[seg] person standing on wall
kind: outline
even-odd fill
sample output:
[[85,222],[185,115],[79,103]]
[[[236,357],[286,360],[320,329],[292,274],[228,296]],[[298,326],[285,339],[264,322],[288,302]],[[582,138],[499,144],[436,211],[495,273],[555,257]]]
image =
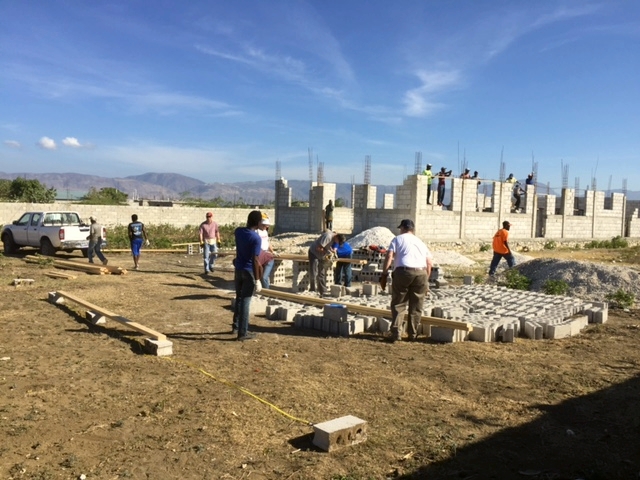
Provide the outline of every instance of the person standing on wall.
[[327,289],[326,280],[327,273],[332,270],[333,262],[335,258],[335,251],[332,247],[338,240],[338,235],[329,230],[325,230],[311,245],[308,250],[309,272],[309,277],[310,291],[317,291],[321,296],[325,294]]
[[325,222],[325,230],[327,230],[331,231],[333,228],[333,218],[334,208],[333,201],[329,200],[324,212]]
[[471,177],[470,173],[470,169],[466,168],[462,174],[461,174],[460,178],[463,179],[470,179]]
[[132,222],[128,224],[128,233],[134,264],[134,270],[139,270],[139,261],[141,248],[144,242],[145,246],[149,246],[150,244],[144,224],[138,220],[137,214],[133,214],[131,217]]
[[444,199],[445,195],[446,177],[451,176],[452,171],[450,170],[447,171],[445,167],[441,167],[441,169],[438,175],[437,196],[437,206],[443,206]]
[[271,224],[268,216],[266,213],[262,213],[262,217],[259,228],[257,231],[261,239],[261,252],[259,258],[260,263],[263,269],[263,273],[261,279],[263,288],[270,288],[270,275],[274,265],[276,255],[270,243],[268,230]]
[[434,175],[431,169],[432,165],[431,164],[427,164],[425,170],[421,173],[428,178],[426,179],[427,183],[427,205],[431,205],[432,182],[433,180]]
[[380,280],[380,286],[385,290],[390,268],[394,265],[391,288],[392,341],[401,340],[403,328],[399,321],[397,307],[408,303],[408,334],[410,340],[415,340],[417,336],[417,330],[422,315],[425,296],[428,290],[428,281],[432,266],[432,254],[426,245],[414,234],[415,224],[411,219],[403,219],[399,226],[400,234],[392,240],[387,251]]
[[503,228],[497,231],[493,238],[493,256],[489,270],[489,275],[494,276],[501,259],[505,258],[510,269],[516,264],[515,259],[510,249],[508,242],[509,231],[511,224],[507,221],[502,222]]
[[88,262],[93,264],[94,253],[99,258],[103,265],[107,265],[108,261],[101,251],[103,240],[103,229],[102,225],[98,224],[96,217],[90,216],[90,229],[88,238],[89,242],[87,255],[88,257]]
[[213,272],[219,245],[221,240],[219,227],[217,222],[213,221],[213,212],[206,212],[206,220],[200,224],[199,231],[199,241],[203,252],[204,274],[207,274]]
[[248,214],[246,227],[235,228],[236,256],[233,262],[234,267],[235,300],[232,332],[237,334],[237,340],[241,341],[254,339],[256,334],[249,332],[250,305],[253,294],[261,292],[262,286],[260,280],[262,276],[262,268],[259,261],[259,257],[261,250],[261,239],[257,232],[263,215],[260,211],[254,210]]
[[[352,275],[352,264],[349,262],[337,262],[334,272],[334,283],[337,285],[343,285],[346,287],[351,287]],[[337,243],[333,244],[333,249],[336,251],[338,259],[342,258],[345,259],[350,259],[353,255],[353,250],[349,243],[346,242],[346,238],[344,234],[337,234]]]

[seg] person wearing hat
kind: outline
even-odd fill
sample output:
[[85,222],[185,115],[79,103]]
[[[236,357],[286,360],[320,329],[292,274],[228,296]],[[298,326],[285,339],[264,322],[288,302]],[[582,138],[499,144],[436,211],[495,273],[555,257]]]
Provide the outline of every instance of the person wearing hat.
[[501,259],[505,258],[510,269],[515,265],[515,259],[510,249],[508,242],[509,231],[511,224],[507,221],[502,222],[503,228],[497,231],[493,238],[493,256],[489,270],[489,275],[494,276]]
[[391,290],[392,341],[401,340],[403,330],[398,311],[403,306],[408,304],[408,334],[410,340],[415,340],[417,336],[417,330],[422,315],[425,295],[428,290],[428,281],[432,266],[432,254],[426,245],[414,234],[415,224],[411,219],[403,219],[399,226],[400,234],[391,241],[385,259],[380,284],[384,291],[386,287],[390,269],[393,263]]
[[218,246],[221,240],[219,226],[213,219],[213,212],[206,212],[206,220],[200,224],[199,231],[199,241],[203,252],[204,274],[207,274],[213,272],[215,263],[217,256]]
[[427,177],[426,182],[427,180],[427,204],[430,205],[431,201],[432,183],[434,175],[431,169],[432,165],[431,164],[427,164],[425,170],[421,174]]
[[471,177],[470,173],[470,169],[466,168],[462,174],[461,174],[460,178],[465,179],[470,179]]
[[445,167],[441,167],[441,169],[438,175],[437,196],[437,206],[443,206],[444,199],[445,193],[445,183],[446,177],[451,176],[452,171],[450,170],[447,171]]
[[270,220],[267,214],[263,212],[261,221],[257,232],[261,239],[261,252],[259,256],[259,261],[263,268],[263,273],[261,281],[263,288],[270,288],[270,274],[274,266],[276,255],[270,243],[268,230],[271,225]]
[[107,265],[108,261],[101,251],[101,247],[104,239],[103,236],[103,229],[102,225],[98,224],[96,217],[90,216],[90,227],[89,236],[87,236],[87,240],[89,240],[87,255],[89,263],[94,263],[93,258],[95,254],[99,258],[103,265]]

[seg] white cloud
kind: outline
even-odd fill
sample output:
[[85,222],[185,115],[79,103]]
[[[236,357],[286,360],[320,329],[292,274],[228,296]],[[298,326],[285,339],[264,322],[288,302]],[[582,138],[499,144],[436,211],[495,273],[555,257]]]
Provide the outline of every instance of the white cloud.
[[20,142],[12,140],[6,140],[5,139],[4,144],[9,147],[18,149],[22,147],[21,146]]
[[433,72],[419,71],[415,73],[421,81],[422,85],[416,88],[406,91],[404,97],[403,102],[405,106],[404,110],[404,114],[411,117],[422,117],[430,115],[444,106],[440,103],[433,102],[430,98],[435,95],[459,84],[459,73],[456,71],[439,71]]
[[62,144],[69,147],[76,148],[80,148],[84,147],[80,143],[77,138],[73,137],[67,137],[62,140]]
[[50,150],[54,150],[57,148],[56,144],[54,140],[48,137],[45,136],[41,138],[37,144],[39,146],[43,149]]

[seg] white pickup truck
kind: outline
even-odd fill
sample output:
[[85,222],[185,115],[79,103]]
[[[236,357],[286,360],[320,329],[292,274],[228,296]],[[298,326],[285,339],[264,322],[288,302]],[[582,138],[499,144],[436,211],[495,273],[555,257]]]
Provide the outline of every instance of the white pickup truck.
[[[0,237],[4,245],[4,253],[8,254],[17,252],[20,247],[26,246],[39,248],[43,255],[53,256],[58,251],[70,252],[79,248],[86,257],[88,248],[88,238],[90,226],[82,221],[78,213],[67,211],[52,211],[50,212],[27,212],[11,224],[3,226]],[[102,238],[107,238],[103,227]]]

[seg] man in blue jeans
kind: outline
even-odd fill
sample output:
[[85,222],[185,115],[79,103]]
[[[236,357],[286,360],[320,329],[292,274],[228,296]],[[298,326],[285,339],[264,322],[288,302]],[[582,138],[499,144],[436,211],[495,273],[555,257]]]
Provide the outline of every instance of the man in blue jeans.
[[235,230],[236,254],[234,261],[235,273],[234,278],[236,295],[233,322],[233,333],[237,333],[237,340],[242,341],[255,338],[255,334],[249,332],[250,303],[254,292],[260,292],[262,288],[260,280],[262,276],[262,268],[259,261],[259,257],[261,250],[261,239],[257,232],[263,216],[260,211],[254,210],[248,216],[246,227],[240,227]]
[[199,238],[200,244],[203,249],[204,273],[205,275],[212,272],[217,258],[218,246],[220,243],[220,232],[218,224],[213,219],[213,212],[206,212],[206,220],[200,224],[199,231]]
[[[351,287],[352,275],[352,264],[348,262],[342,262],[338,261],[334,271],[334,283],[337,285],[343,285],[346,287]],[[346,242],[346,238],[344,234],[337,234],[338,242],[332,247],[336,250],[338,259],[342,258],[345,259],[350,259],[353,255],[353,250],[349,243]],[[342,282],[344,277],[344,283]]]

